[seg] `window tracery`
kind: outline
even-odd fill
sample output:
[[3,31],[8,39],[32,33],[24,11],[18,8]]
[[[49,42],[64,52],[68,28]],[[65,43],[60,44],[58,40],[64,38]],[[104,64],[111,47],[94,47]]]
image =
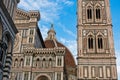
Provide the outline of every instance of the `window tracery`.
[[[94,19],[93,13],[94,15],[93,5],[90,3],[89,2],[86,6],[86,10],[85,8],[86,14],[86,21],[89,22],[93,22],[93,17]],[[84,10],[83,9],[83,11],[84,11]]]
[[97,7],[96,10],[96,19],[101,19],[101,11],[99,7]]
[[52,65],[52,59],[50,57],[49,62],[49,67],[53,66]]
[[23,67],[23,59],[21,59],[20,62],[20,67]]
[[91,34],[88,38],[88,47],[89,49],[93,49],[93,44],[94,46],[93,42],[93,38]]
[[92,13],[92,7],[90,6],[88,7],[87,8],[87,19],[90,19],[88,20],[92,19],[92,15],[93,11]]
[[100,36],[99,34],[97,43],[98,45],[98,49],[103,49],[103,40],[101,34]]
[[102,12],[101,14],[102,9],[100,8],[102,8],[100,4],[99,3],[95,4],[95,8],[94,6],[95,12],[94,10],[95,18],[96,23],[97,22],[101,22],[102,18]]

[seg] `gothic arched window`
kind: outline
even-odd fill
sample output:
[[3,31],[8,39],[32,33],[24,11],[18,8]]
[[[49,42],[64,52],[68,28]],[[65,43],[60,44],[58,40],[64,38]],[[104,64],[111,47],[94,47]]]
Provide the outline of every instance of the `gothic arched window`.
[[20,62],[20,67],[23,67],[23,59],[21,59]]
[[27,66],[30,65],[30,57],[26,57],[26,64]]
[[18,65],[18,59],[15,59],[14,66],[15,67],[19,66]]
[[49,62],[49,67],[53,66],[52,65],[52,59],[50,57]]
[[39,67],[39,61],[41,60],[37,59],[36,62],[36,67]]
[[60,58],[58,58],[57,65],[60,66],[62,65],[62,59]]
[[94,37],[90,36],[88,38],[88,47],[89,49],[93,49],[93,44],[94,46],[93,42],[93,38]]
[[101,19],[101,12],[100,7],[97,7],[95,13],[96,11],[96,19]]
[[42,67],[45,67],[46,65],[46,61],[44,57],[42,64]]
[[101,36],[98,36],[98,49],[103,49],[103,40]]
[[89,6],[87,9],[87,19],[92,19],[92,15],[93,11],[92,13],[92,7]]

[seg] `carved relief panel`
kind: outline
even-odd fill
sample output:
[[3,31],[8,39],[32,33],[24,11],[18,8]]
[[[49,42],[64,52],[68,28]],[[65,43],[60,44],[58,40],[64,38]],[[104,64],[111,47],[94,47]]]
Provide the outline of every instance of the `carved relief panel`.
[[21,33],[18,33],[16,36],[14,44],[13,52],[16,53],[20,53],[21,44],[22,38],[21,34],[20,36]]

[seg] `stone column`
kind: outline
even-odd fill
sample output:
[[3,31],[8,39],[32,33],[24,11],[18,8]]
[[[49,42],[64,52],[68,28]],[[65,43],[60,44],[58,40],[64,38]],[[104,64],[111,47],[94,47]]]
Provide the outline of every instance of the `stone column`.
[[63,80],[63,72],[61,72],[61,80]]
[[30,68],[32,65],[32,56],[30,56]]
[[57,80],[57,72],[55,72],[55,80]]

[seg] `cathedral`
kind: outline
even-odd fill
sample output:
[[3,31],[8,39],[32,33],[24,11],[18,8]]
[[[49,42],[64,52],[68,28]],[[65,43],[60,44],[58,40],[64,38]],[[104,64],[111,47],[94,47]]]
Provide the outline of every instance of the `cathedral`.
[[18,34],[16,36],[15,42],[13,50],[13,55],[12,59],[13,61],[12,65],[12,69],[9,76],[10,80],[117,80],[117,76],[116,59],[115,55],[114,44],[112,28],[112,24],[110,12],[110,4],[109,0],[77,0],[77,53],[77,64],[76,64],[73,56],[69,49],[57,40],[56,35],[56,33],[54,29],[54,25],[52,23],[50,30],[45,34],[48,34],[45,40],[43,40],[38,24],[38,22],[40,19],[40,15],[39,11],[26,11],[19,9],[17,9],[14,22],[18,30]]
[[76,64],[71,52],[70,53],[69,49],[57,40],[55,35],[57,35],[52,24],[51,27],[47,34],[49,35],[47,37],[44,42],[43,39],[41,35],[40,30],[38,27],[38,22],[40,18],[40,13],[37,11],[29,11],[29,12],[21,10],[22,9],[17,9],[15,19],[15,23],[17,28],[19,32],[16,36],[15,45],[14,44],[13,55],[13,61],[11,73],[10,78],[10,80],[76,80]]

